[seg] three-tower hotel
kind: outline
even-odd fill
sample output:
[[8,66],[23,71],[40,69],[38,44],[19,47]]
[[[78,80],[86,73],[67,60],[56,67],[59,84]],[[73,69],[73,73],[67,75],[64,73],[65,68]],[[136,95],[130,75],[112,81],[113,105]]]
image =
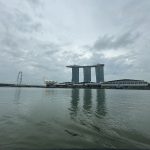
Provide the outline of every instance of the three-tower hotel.
[[95,68],[96,80],[97,83],[104,82],[104,64],[99,64],[95,65],[89,65],[85,66],[75,65],[65,66],[71,68],[72,68],[72,83],[79,83],[79,69],[82,68],[83,68],[84,82],[88,83],[91,82],[91,68],[93,67]]

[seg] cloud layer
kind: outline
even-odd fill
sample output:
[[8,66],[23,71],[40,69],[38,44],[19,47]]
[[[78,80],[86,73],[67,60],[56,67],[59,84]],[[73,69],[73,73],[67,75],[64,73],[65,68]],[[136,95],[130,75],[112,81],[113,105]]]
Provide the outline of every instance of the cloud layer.
[[[42,84],[44,78],[61,82],[71,80],[71,70],[64,66],[74,64],[85,65],[103,63],[105,64],[105,80],[110,80],[114,79],[127,78],[144,79],[150,81],[149,74],[150,70],[147,64],[149,64],[150,46],[149,42],[150,40],[150,33],[149,29],[150,23],[150,16],[148,15],[150,7],[150,2],[146,0],[141,1],[135,0],[120,1],[116,0],[113,3],[109,1],[89,0],[72,0],[74,1],[65,0],[59,1],[55,0],[12,0],[11,2],[0,0],[0,75],[0,82],[16,82],[17,75],[19,71],[23,71],[23,82],[26,83]],[[93,81],[95,80],[94,71],[93,69]],[[82,81],[82,69],[81,71],[81,79]]]

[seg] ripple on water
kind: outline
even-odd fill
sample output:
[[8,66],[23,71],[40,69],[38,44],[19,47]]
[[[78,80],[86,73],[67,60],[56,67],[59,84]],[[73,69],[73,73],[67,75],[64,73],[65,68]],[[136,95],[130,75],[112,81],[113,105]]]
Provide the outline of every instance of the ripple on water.
[[[15,149],[19,148],[32,149],[40,148],[38,149],[61,148],[131,148],[150,148],[150,143],[149,134],[145,135],[144,133],[148,132],[149,116],[149,100],[150,94],[147,92],[147,98],[142,90],[142,94],[138,92],[118,90],[109,90],[105,92],[100,90],[66,89],[46,89],[51,92],[47,95],[43,89],[21,89],[21,95],[18,96],[16,102],[21,104],[19,105],[13,104],[14,98],[13,96],[14,92],[12,89],[12,96],[8,95],[7,87],[4,89],[5,96],[11,101],[7,104],[0,103],[1,112],[0,121],[0,148],[3,149],[11,148]],[[140,119],[141,126],[135,126]],[[124,96],[129,94],[131,97]],[[1,91],[0,98],[2,99],[1,95]],[[9,90],[10,94],[11,90]]]

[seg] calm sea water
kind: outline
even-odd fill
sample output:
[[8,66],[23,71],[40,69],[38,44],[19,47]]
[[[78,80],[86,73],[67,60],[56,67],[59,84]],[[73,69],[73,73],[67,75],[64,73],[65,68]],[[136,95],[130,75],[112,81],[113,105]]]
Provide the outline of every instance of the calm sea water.
[[150,148],[150,91],[134,90],[113,90],[91,89],[55,89],[21,88],[0,88],[0,149],[11,149],[28,148],[32,149],[35,148],[39,149],[50,148]]

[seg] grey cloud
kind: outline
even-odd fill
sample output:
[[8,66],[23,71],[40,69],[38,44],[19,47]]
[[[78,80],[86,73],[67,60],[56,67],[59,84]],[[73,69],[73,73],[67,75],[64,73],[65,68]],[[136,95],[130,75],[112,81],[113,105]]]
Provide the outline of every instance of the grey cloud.
[[29,32],[40,31],[40,30],[42,26],[40,22],[36,22],[32,20],[34,19],[29,16],[29,15],[18,10],[16,10],[16,12],[14,16],[15,20],[14,19],[15,23],[16,24],[14,24],[16,28],[19,28],[17,29],[23,32]]
[[144,27],[148,27],[150,24],[150,18],[149,14],[150,6],[150,1],[148,0],[142,0],[144,1],[137,0],[139,1],[135,0],[130,0],[122,9],[122,14],[120,19],[125,21],[125,25],[130,26],[131,29],[132,27],[132,30],[138,30]]
[[[1,0],[0,5],[0,63],[1,67],[0,74],[7,74],[1,80],[5,79],[6,80],[16,78],[18,70],[23,71],[24,77],[28,81],[38,83],[42,83],[41,78],[47,75],[47,79],[51,79],[59,81],[67,81],[71,79],[71,70],[65,67],[66,65],[75,64],[83,65],[101,63],[105,63],[105,70],[106,80],[111,79],[106,77],[120,78],[127,77],[133,77],[134,79],[135,74],[139,75],[139,70],[143,70],[140,78],[146,78],[142,73],[147,74],[147,78],[149,80],[149,68],[144,65],[149,63],[149,45],[149,36],[145,36],[150,34],[149,29],[149,1],[133,1],[129,0],[123,2],[117,1],[113,3],[102,1],[101,2],[95,1],[86,2],[74,1],[68,5],[68,1],[55,2],[50,0],[27,0],[23,1],[17,0],[13,0],[13,2],[8,2],[4,0]],[[108,54],[111,49],[120,51],[125,50],[129,53],[107,58],[103,55],[106,50]],[[12,72],[12,77],[8,76],[10,71]],[[128,63],[127,60],[131,61],[132,63]],[[90,56],[86,57],[88,52]],[[99,35],[105,35],[100,37],[98,38]],[[115,10],[115,14],[111,12]],[[86,45],[82,47],[81,45]]]
[[60,45],[50,42],[46,42],[48,43],[44,43],[39,45],[40,49],[41,49],[45,52],[42,54],[45,54],[47,56],[51,56],[56,53],[60,51],[61,49]]
[[4,5],[4,7],[0,7],[0,13],[4,15],[1,15],[0,18],[0,24],[4,27],[6,32],[14,32],[14,33],[19,31],[23,33],[28,32],[36,32],[40,30],[42,26],[40,22],[39,22],[34,18],[29,13],[18,9],[8,10],[7,6]]
[[92,48],[92,49],[97,50],[104,50],[115,49],[124,48],[128,46],[133,44],[137,39],[139,36],[139,34],[133,34],[129,32],[127,32],[117,37],[113,35],[104,35],[104,36],[99,38],[94,44]]
[[42,2],[41,0],[26,0],[29,4],[33,6],[34,5],[35,6],[37,6],[43,3]]
[[[133,56],[134,58],[134,53],[130,53],[125,55],[123,55],[113,58],[105,58],[103,54],[94,53],[92,57],[89,62],[92,64],[97,64],[97,62],[102,63],[106,64],[105,65],[105,74],[108,76],[110,76],[114,78],[115,79],[120,78],[118,77],[123,78],[130,78],[129,74],[130,70],[132,70],[134,65],[131,63],[128,64],[127,62],[127,58],[129,60],[133,60],[134,63]],[[111,80],[107,78],[107,79],[104,80]]]
[[49,67],[39,64],[31,64],[31,66],[32,66],[39,69],[39,70],[43,69],[47,71],[54,71],[54,69],[50,69]]
[[1,40],[0,42],[1,46],[1,50],[0,48],[1,53],[3,53],[7,55],[9,55],[16,58],[16,57],[20,57],[23,56],[24,52],[20,46],[19,43],[19,41],[22,43],[21,41],[16,39],[17,38],[12,37],[10,33],[9,36],[7,33]]
[[9,10],[7,5],[5,4],[4,6],[4,4],[0,6],[0,35],[1,33],[0,39],[1,49],[0,47],[1,55],[5,54],[8,57],[14,57],[14,60],[15,62],[18,57],[18,60],[24,59],[31,59],[26,57],[31,57],[32,51],[33,51],[35,47],[34,44],[40,42],[35,38],[37,37],[31,39],[32,35],[36,32],[39,32],[41,26],[40,22],[36,21],[31,14],[24,10],[15,9]]

